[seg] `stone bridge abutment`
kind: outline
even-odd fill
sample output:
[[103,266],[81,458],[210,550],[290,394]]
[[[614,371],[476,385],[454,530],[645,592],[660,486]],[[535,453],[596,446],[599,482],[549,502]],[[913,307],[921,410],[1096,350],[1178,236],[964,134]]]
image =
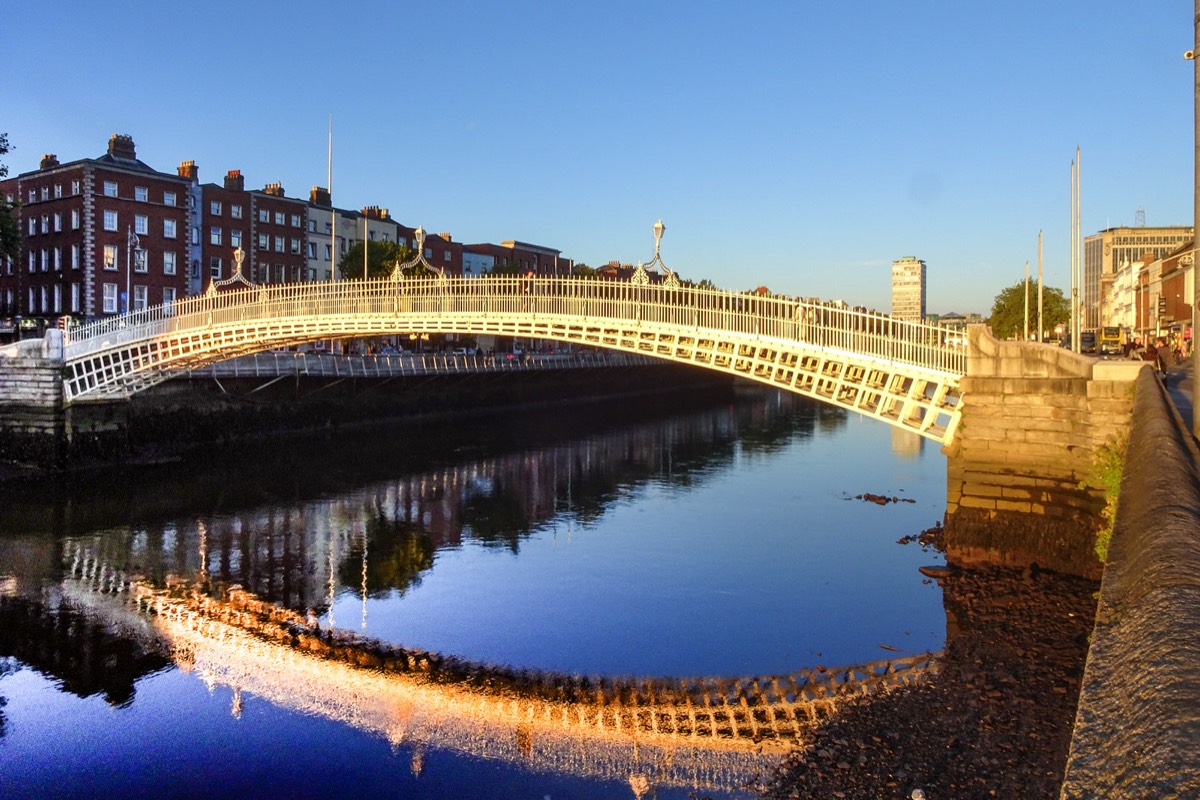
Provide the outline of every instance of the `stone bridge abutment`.
[[967,374],[962,381],[962,418],[953,444],[946,448],[948,487],[945,536],[948,560],[964,566],[981,563],[1041,567],[1098,579],[1103,568],[1093,549],[1106,503],[1099,483],[1097,457],[1103,447],[1118,446],[1127,432],[1132,418],[1136,376],[1146,365],[1140,362],[1096,360],[1052,345],[996,340],[984,324],[968,328]]

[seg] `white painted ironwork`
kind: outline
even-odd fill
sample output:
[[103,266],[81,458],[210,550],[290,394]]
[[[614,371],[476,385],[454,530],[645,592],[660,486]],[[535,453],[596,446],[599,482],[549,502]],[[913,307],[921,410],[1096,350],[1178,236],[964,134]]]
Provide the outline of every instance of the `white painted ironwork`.
[[959,415],[959,383],[966,369],[966,350],[957,331],[819,303],[703,289],[575,277],[516,277],[448,278],[444,274],[432,278],[380,279],[262,286],[193,297],[164,306],[93,322],[71,331],[64,349],[66,402],[126,396],[187,370],[246,354],[331,338],[438,332],[550,339],[645,355],[716,370],[816,398],[876,418],[942,442],[951,440]]

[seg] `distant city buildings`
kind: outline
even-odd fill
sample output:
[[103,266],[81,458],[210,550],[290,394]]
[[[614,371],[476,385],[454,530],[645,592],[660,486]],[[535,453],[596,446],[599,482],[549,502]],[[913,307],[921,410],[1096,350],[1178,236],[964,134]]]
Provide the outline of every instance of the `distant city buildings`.
[[[1157,262],[1193,239],[1193,229],[1189,226],[1166,227],[1122,227],[1110,228],[1085,237],[1083,245],[1083,273],[1080,291],[1080,312],[1081,328],[1087,330],[1108,325],[1122,325],[1127,315],[1120,304],[1131,305],[1124,297],[1128,290],[1117,283],[1117,275],[1134,267]],[[1065,292],[1069,298],[1069,287]]]
[[892,269],[892,306],[891,315],[898,319],[919,322],[924,321],[926,314],[926,265],[924,261],[913,257],[905,257],[893,262]]

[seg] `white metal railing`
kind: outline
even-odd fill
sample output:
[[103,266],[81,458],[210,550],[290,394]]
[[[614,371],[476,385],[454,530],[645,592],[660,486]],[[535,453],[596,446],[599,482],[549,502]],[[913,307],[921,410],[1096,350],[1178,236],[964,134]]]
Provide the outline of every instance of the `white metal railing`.
[[[627,281],[566,277],[488,277],[480,278],[377,279],[262,286],[193,297],[162,306],[92,322],[71,330],[64,354],[70,362],[112,348],[169,335],[218,326],[262,324],[287,319],[363,320],[401,317],[416,330],[440,321],[447,323],[501,316],[508,318],[555,318],[593,325],[635,323],[695,332],[697,338],[734,334],[799,343],[958,376],[965,374],[966,354],[957,330],[895,319],[876,312],[852,310],[814,302],[705,289],[634,284]],[[345,336],[371,332],[371,325],[345,325]],[[320,329],[324,334],[339,327],[329,323]]]
[[337,354],[310,352],[264,351],[210,364],[188,371],[191,377],[250,378],[296,375],[320,377],[394,377],[483,372],[499,372],[637,366],[660,363],[652,357],[609,352],[592,352],[561,354],[457,354],[435,353],[369,354]]

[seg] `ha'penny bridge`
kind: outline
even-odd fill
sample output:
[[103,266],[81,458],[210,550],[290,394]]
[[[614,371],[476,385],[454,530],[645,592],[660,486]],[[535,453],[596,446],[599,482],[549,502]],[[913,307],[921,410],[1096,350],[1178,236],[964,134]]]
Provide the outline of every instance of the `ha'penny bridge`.
[[316,619],[264,601],[236,586],[210,592],[179,578],[158,587],[112,563],[78,539],[64,551],[64,598],[157,649],[213,686],[227,686],[233,693],[233,713],[240,714],[243,692],[304,713],[320,715],[413,748],[416,761],[425,745],[523,764],[534,769],[630,781],[634,792],[656,785],[734,788],[765,774],[787,750],[804,741],[813,727],[855,698],[918,682],[936,666],[936,656],[927,654],[834,669],[816,667],[785,675],[736,678],[612,678],[546,673],[489,665],[384,643],[337,628],[322,627]]
[[960,382],[967,368],[962,332],[819,303],[681,286],[674,276],[655,284],[640,267],[630,281],[567,277],[393,278],[223,289],[155,308],[86,324],[65,334],[51,330],[47,345],[63,366],[62,400],[66,405],[123,398],[185,372],[248,354],[342,337],[444,333],[505,336],[559,341],[645,356],[719,371],[821,400],[946,443],[952,439],[959,416]]

